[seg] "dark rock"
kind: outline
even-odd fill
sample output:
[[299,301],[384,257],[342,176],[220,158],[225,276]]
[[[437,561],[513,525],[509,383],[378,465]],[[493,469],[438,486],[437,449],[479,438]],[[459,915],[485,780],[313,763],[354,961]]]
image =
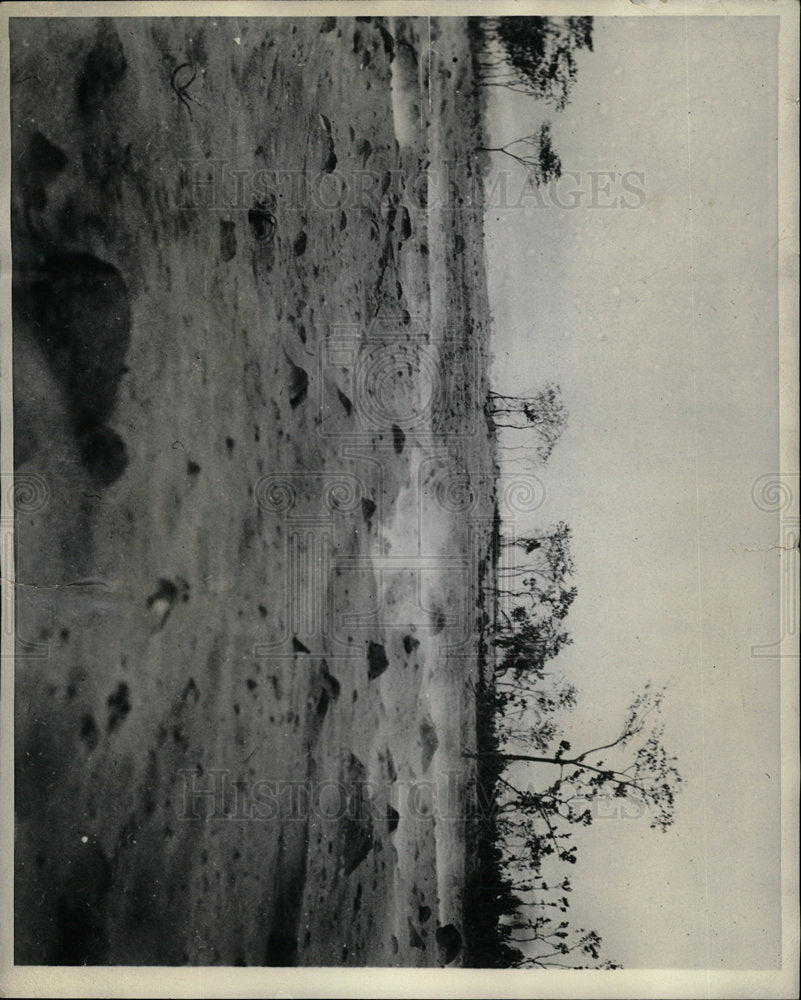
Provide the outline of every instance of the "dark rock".
[[101,486],[111,485],[123,474],[128,465],[129,459],[126,445],[118,433],[106,426],[98,426],[79,430],[76,438],[82,463],[93,480]]
[[329,671],[326,661],[323,659],[321,663],[321,671],[322,681],[325,687],[331,696],[332,700],[337,701],[341,692],[341,686],[339,681]]
[[90,437],[105,425],[114,409],[130,343],[131,316],[128,290],[119,272],[110,264],[87,253],[52,250],[45,254],[33,268],[14,304],[32,323],[37,340],[55,375],[66,391],[76,431]]
[[336,169],[337,163],[337,157],[335,153],[335,149],[333,139],[329,136],[327,139],[326,149],[323,157],[322,172],[327,173],[331,173]]
[[341,390],[337,389],[338,398],[345,411],[348,416],[350,416],[352,411],[352,402]]
[[122,723],[130,712],[131,708],[129,697],[129,689],[127,683],[121,682],[115,691],[108,697],[107,702],[109,709],[109,714],[107,726],[107,731],[110,733],[117,729]]
[[420,641],[416,638],[408,634],[403,637],[403,646],[407,655],[411,655],[420,645]]
[[412,232],[411,221],[409,212],[407,208],[403,205],[402,212],[401,227],[400,234],[403,241],[407,240],[411,236]]
[[362,498],[361,505],[363,518],[369,529],[371,526],[371,521],[376,509],[376,503],[371,499],[366,497]]
[[433,723],[429,718],[424,718],[420,724],[420,736],[422,747],[422,767],[424,772],[427,771],[431,763],[433,756],[439,746],[437,733]]
[[392,425],[392,431],[394,451],[398,454],[402,453],[405,443],[405,432],[397,425]]
[[236,239],[235,222],[228,220],[220,220],[220,254],[221,258],[225,263],[231,260],[235,257],[237,248]]
[[462,938],[460,933],[453,924],[448,924],[437,929],[436,934],[436,940],[441,952],[445,964],[449,964],[457,957],[461,950],[462,946]]
[[252,233],[257,242],[270,242],[274,238],[276,227],[276,221],[274,216],[267,208],[265,202],[257,202],[248,212],[248,222],[251,228]]
[[344,778],[347,794],[346,816],[343,825],[344,848],[343,853],[343,869],[345,877],[351,874],[369,855],[374,843],[374,832],[369,799],[367,792],[367,774],[366,769],[360,760],[351,754],[347,763]]
[[447,622],[446,616],[440,609],[431,614],[431,619],[435,634],[439,634],[445,629]]
[[368,679],[375,679],[385,672],[389,665],[384,645],[370,641],[368,645],[367,655],[368,669]]
[[96,748],[99,738],[97,726],[93,717],[91,714],[84,714],[81,720],[80,737],[89,752]]
[[307,395],[309,382],[308,373],[302,368],[294,364],[287,356],[287,360],[290,367],[289,392],[290,392],[289,398],[290,406],[294,409],[304,401]]
[[389,56],[390,62],[394,59],[394,38],[392,35],[383,25],[379,24],[379,30],[381,35],[385,53]]
[[426,946],[424,941],[420,934],[415,927],[410,917],[408,918],[409,938],[409,942],[410,946],[419,950],[426,950]]
[[110,18],[103,18],[98,21],[98,29],[95,42],[86,59],[77,83],[76,98],[80,111],[87,115],[96,115],[118,85],[127,68],[127,64],[120,39]]

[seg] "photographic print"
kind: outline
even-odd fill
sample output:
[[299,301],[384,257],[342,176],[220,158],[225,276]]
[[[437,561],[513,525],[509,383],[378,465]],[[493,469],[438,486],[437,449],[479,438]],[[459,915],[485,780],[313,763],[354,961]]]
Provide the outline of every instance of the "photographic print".
[[[795,187],[796,16],[787,5],[600,5],[186,4],[8,5],[8,219],[3,327],[3,733],[6,854],[4,978],[142,970],[218,969],[260,996],[312,995],[290,970],[310,966],[344,996],[428,988],[567,996],[579,969],[601,996],[637,995],[632,973],[650,969],[650,995],[742,995],[792,996],[796,833],[787,824],[797,784],[793,715],[797,684],[798,482],[786,406],[795,396],[793,302],[797,226],[783,191]],[[357,966],[373,978],[325,979]],[[433,970],[434,979],[402,980],[407,970]]]

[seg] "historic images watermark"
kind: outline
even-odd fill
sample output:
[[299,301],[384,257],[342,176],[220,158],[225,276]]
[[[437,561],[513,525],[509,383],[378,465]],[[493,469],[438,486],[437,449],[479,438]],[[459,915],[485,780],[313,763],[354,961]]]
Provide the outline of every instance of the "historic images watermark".
[[180,159],[177,165],[177,191],[173,206],[180,211],[217,210],[251,212],[265,214],[264,226],[271,228],[270,213],[295,211],[336,212],[352,207],[379,209],[388,189],[403,189],[405,206],[412,211],[447,211],[458,212],[525,209],[588,210],[637,210],[647,203],[645,171],[609,169],[585,171],[568,170],[542,184],[522,165],[495,169],[486,180],[475,172],[461,188],[451,182],[453,167],[447,160],[410,175],[399,170],[379,171],[365,168],[314,172],[304,169],[243,166],[224,158]]
[[[190,822],[298,821],[306,822],[312,819],[326,821],[352,820],[365,822],[428,821],[433,817],[441,821],[466,821],[486,822],[497,819],[503,809],[503,801],[493,798],[485,801],[481,795],[465,795],[463,769],[441,770],[432,777],[405,781],[400,779],[385,783],[369,780],[352,781],[334,780],[279,780],[263,777],[244,779],[223,768],[204,769],[197,767],[179,770],[180,792],[176,804],[179,820]],[[634,821],[650,818],[651,812],[647,802],[633,793],[625,797],[604,793],[585,798],[574,796],[570,807],[577,813],[588,813],[592,820]],[[521,793],[535,798],[541,791],[529,782]]]
[[13,574],[14,560],[12,525],[17,518],[35,518],[43,515],[49,505],[51,497],[51,488],[47,479],[39,473],[26,471],[14,474],[4,474],[0,475],[0,488],[3,494],[3,514],[0,520],[0,533],[2,537],[2,567],[3,581],[1,617],[4,635],[10,639],[13,635],[16,641],[7,648],[16,647],[13,653],[2,655],[19,659],[41,659],[49,657],[49,647],[47,643],[16,634],[14,626],[14,600],[10,590],[18,584]]
[[751,646],[751,656],[757,658],[798,658],[799,580],[799,540],[801,536],[801,524],[798,506],[798,473],[769,473],[758,477],[751,485],[751,499],[755,506],[764,513],[778,517],[779,548],[781,560],[780,607],[780,621],[781,635],[776,641]]

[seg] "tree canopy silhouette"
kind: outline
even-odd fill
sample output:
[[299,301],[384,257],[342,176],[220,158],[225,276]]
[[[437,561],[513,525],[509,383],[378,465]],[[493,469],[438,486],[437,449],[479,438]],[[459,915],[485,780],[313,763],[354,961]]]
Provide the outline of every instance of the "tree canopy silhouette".
[[547,121],[541,124],[537,132],[513,140],[502,146],[494,147],[480,147],[481,151],[502,153],[520,164],[527,172],[532,185],[541,186],[552,180],[558,180],[562,175],[562,163],[553,146],[551,131],[552,123]]
[[561,110],[567,105],[578,71],[576,53],[582,49],[593,50],[593,20],[592,16],[574,17],[511,17],[485,18],[484,30],[489,39],[497,41],[500,53],[487,53],[482,63],[484,82],[492,86],[501,86],[542,99]]
[[519,430],[531,428],[536,431],[538,439],[534,452],[542,462],[547,461],[566,424],[568,412],[562,401],[560,386],[547,382],[537,393],[530,397],[517,397],[501,394],[493,391],[489,392],[485,406],[487,414],[492,420],[496,427]]

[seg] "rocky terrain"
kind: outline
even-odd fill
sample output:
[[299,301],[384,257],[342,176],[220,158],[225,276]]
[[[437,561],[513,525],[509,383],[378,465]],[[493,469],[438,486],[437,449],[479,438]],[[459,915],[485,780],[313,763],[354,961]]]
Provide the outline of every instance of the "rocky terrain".
[[490,544],[494,503],[494,444],[482,415],[489,347],[477,150],[480,118],[465,19],[15,19],[11,21],[13,180],[15,462],[18,478],[15,706],[16,786],[15,948],[20,964],[441,965],[460,962],[466,810],[471,798],[471,762],[461,756],[476,723],[472,694],[481,621],[479,582]]

